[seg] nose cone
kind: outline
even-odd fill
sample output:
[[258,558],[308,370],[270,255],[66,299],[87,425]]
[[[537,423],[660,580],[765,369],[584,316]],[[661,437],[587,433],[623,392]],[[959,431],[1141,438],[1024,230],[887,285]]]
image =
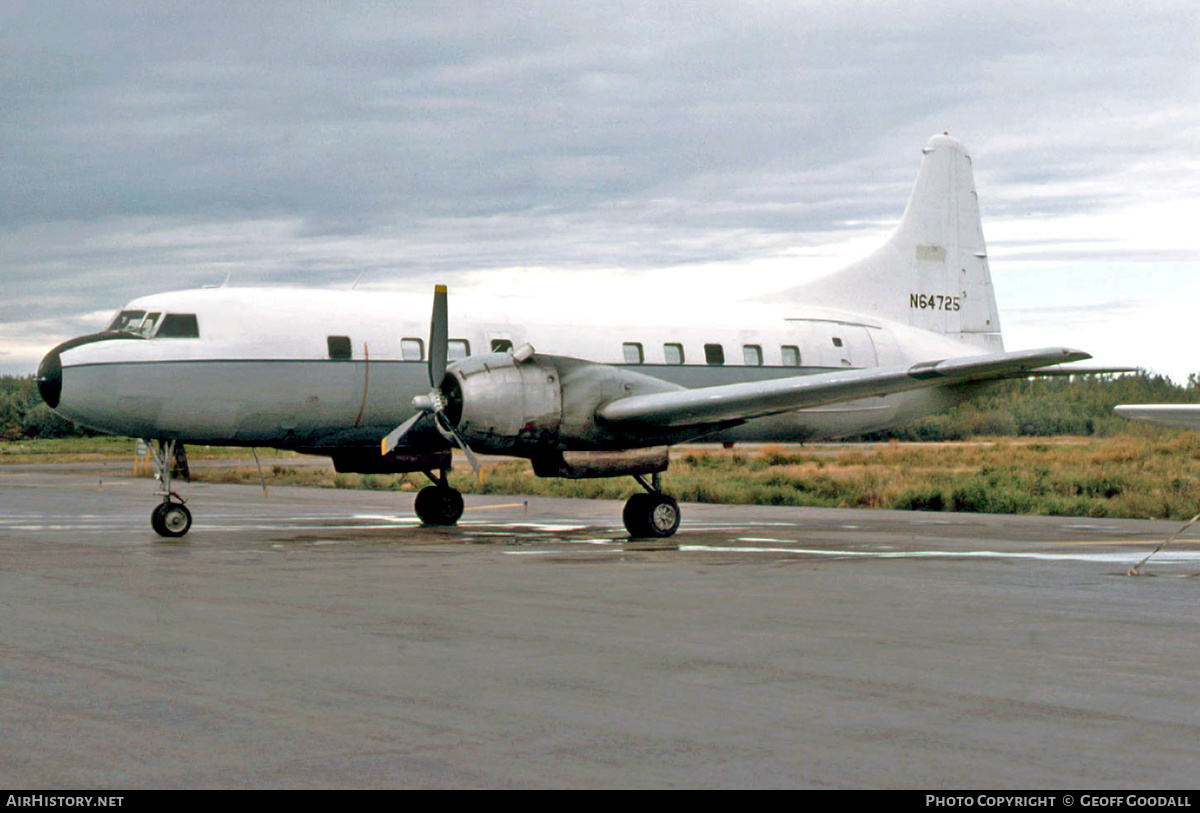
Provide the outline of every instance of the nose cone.
[[38,369],[37,382],[39,393],[47,405],[53,409],[58,407],[61,399],[62,385],[62,368],[59,352],[55,349],[48,353],[41,362]]

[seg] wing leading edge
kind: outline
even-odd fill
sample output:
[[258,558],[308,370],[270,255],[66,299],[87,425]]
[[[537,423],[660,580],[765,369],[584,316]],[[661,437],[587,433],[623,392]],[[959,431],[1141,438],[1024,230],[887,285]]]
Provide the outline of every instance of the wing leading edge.
[[604,423],[679,427],[739,421],[863,398],[933,387],[1022,377],[1039,368],[1090,358],[1089,354],[1068,348],[1045,348],[1036,350],[991,354],[924,362],[910,365],[850,370],[764,381],[631,396],[608,402],[596,412]]

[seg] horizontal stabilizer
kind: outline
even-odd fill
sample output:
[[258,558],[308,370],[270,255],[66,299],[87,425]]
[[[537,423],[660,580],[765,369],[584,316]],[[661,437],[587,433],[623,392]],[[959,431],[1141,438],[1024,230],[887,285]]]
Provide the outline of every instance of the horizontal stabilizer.
[[1047,348],[1035,350],[971,356],[899,366],[849,370],[780,379],[632,396],[609,402],[598,410],[598,417],[607,424],[627,423],[669,427],[680,427],[733,422],[863,398],[933,387],[1022,377],[1039,368],[1090,358],[1089,354],[1073,349]]

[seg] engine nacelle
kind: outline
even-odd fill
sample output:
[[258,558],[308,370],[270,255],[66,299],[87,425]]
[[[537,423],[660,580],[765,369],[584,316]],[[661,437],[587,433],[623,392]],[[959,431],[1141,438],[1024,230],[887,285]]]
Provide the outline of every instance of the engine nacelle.
[[597,408],[617,398],[682,389],[677,385],[623,369],[567,357],[522,353],[515,355],[500,353],[471,357],[455,362],[448,368],[440,389],[447,401],[445,415],[465,442],[475,451],[533,458],[566,450],[612,450],[657,445],[666,441],[659,437],[631,438],[626,430],[615,436],[596,420]]

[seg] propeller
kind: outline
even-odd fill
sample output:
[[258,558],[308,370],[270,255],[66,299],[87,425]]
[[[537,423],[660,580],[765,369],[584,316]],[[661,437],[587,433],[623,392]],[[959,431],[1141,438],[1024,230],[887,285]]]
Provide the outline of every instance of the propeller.
[[446,373],[448,357],[448,314],[447,289],[445,285],[436,285],[431,320],[429,347],[428,374],[431,389],[428,394],[415,396],[411,402],[418,412],[383,438],[381,445],[381,453],[386,456],[395,451],[406,434],[426,415],[431,415],[440,433],[463,451],[477,478],[481,480],[481,470],[477,458],[454,428],[445,414],[446,399],[441,390],[441,384]]

